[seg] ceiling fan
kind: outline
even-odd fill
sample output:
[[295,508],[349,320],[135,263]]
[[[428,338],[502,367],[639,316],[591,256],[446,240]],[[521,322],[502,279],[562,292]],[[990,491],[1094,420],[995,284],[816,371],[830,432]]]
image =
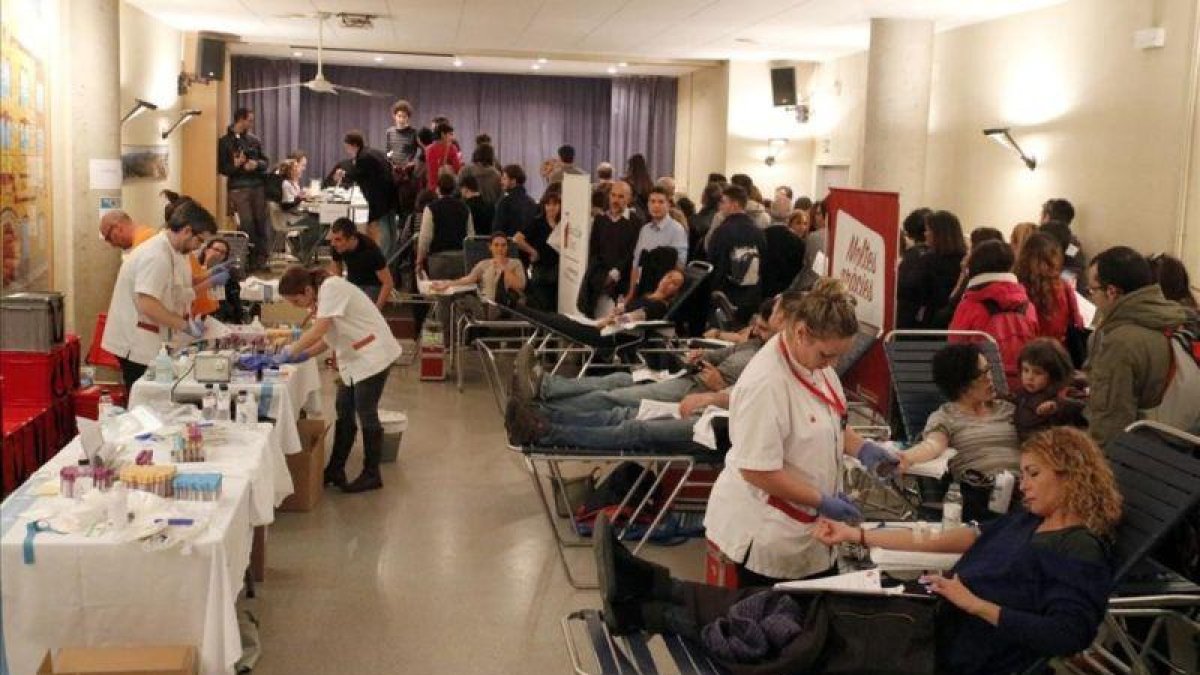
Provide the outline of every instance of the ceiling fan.
[[308,81],[275,86],[243,89],[238,90],[237,94],[293,88],[304,87],[316,93],[337,95],[341,91],[371,97],[392,97],[389,93],[370,90],[357,87],[336,84],[326,79],[323,73],[323,27],[325,20],[335,15],[328,12],[320,12],[315,14],[299,15],[290,15],[280,18],[316,18],[318,23],[317,60],[317,71],[314,78]]

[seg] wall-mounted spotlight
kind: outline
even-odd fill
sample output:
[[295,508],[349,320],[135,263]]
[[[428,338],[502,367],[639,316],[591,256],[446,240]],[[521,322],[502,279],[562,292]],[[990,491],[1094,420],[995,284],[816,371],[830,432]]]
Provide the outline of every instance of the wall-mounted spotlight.
[[773,166],[779,154],[788,143],[790,139],[782,138],[772,138],[768,140],[768,152],[764,161],[767,166]]
[[121,119],[121,124],[122,124],[139,115],[146,110],[157,110],[157,105],[139,98],[140,99],[135,99],[135,104]]
[[167,139],[172,132],[181,126],[185,124],[195,117],[201,115],[201,111],[196,109],[189,109],[182,111],[180,116],[169,128],[162,132],[162,139]]
[[1003,128],[991,128],[982,130],[984,135],[1003,146],[1012,150],[1017,153],[1020,158],[1029,170],[1034,170],[1038,164],[1036,158],[1031,155],[1026,154],[1013,138],[1010,133],[1010,128],[1005,127]]

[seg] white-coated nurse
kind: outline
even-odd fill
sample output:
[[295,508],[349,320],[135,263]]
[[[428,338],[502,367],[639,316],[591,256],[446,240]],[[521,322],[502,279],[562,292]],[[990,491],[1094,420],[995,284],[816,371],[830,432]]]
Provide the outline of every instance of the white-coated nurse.
[[833,366],[850,345],[858,330],[854,300],[839,280],[822,279],[808,293],[788,292],[781,295],[776,311],[782,313],[784,329],[765,345],[752,360],[733,389],[730,407],[730,430],[732,445],[712,492],[705,521],[708,539],[737,565],[739,587],[767,585],[783,580],[821,576],[835,572],[835,551],[811,536],[817,516],[853,523],[862,520],[858,508],[841,491],[844,454],[854,456],[870,471],[897,460],[883,447],[846,428],[847,411],[845,395]]
[[[327,346],[333,348],[341,380],[335,398],[336,419],[334,440],[328,464],[324,473],[324,484],[339,486],[346,492],[354,493],[382,488],[379,466],[382,452],[383,428],[378,415],[378,407],[391,366],[401,354],[401,348],[372,298],[343,278],[330,275],[323,269],[308,270],[297,266],[288,269],[280,279],[278,292],[295,307],[314,311],[313,325],[293,343],[285,347],[276,360],[285,363],[300,363],[323,352]],[[345,465],[361,423],[364,456],[362,473],[352,482],[346,482]]]

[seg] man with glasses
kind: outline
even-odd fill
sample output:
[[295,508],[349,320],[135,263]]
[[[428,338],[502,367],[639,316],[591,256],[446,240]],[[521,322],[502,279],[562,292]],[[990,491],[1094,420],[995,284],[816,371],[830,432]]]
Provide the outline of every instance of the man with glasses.
[[1091,394],[1085,411],[1092,437],[1102,446],[1150,409],[1161,405],[1174,368],[1171,342],[1166,334],[1182,326],[1187,320],[1187,312],[1181,305],[1166,299],[1154,280],[1148,260],[1132,248],[1118,246],[1106,250],[1095,257],[1087,268],[1086,276],[1090,299],[1098,307],[1094,334],[1089,345],[1089,356],[1086,366]]
[[108,310],[101,346],[119,359],[125,387],[130,388],[143,375],[173,331],[181,331],[197,339],[202,333],[202,322],[187,315],[194,297],[191,269],[187,257],[202,246],[205,239],[216,232],[216,222],[208,211],[190,199],[184,197],[175,208],[163,229],[133,251],[121,266]]
[[125,257],[136,247],[154,236],[157,231],[153,228],[135,224],[132,219],[126,212],[119,210],[113,210],[105,213],[101,218],[99,224],[99,233],[101,239],[110,245],[121,250]]

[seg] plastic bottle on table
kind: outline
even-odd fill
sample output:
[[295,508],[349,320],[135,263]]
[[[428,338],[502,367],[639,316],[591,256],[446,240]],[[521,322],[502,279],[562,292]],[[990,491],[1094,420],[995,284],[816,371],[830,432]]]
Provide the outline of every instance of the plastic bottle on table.
[[174,381],[174,369],[173,362],[167,350],[167,345],[163,343],[158,354],[155,359],[154,364],[154,379],[156,382],[169,383]]
[[113,411],[114,405],[112,397],[107,389],[102,389],[100,395],[97,408],[97,417],[98,421],[103,422],[108,419],[113,415]]
[[958,482],[952,482],[943,499],[943,506],[942,529],[945,531],[962,526],[963,501],[961,489]]
[[201,411],[203,420],[215,420],[217,412],[217,396],[212,384],[208,384],[202,398],[202,406]]
[[227,384],[220,384],[217,392],[216,417],[217,421],[231,421],[231,405],[232,401],[230,392]]

